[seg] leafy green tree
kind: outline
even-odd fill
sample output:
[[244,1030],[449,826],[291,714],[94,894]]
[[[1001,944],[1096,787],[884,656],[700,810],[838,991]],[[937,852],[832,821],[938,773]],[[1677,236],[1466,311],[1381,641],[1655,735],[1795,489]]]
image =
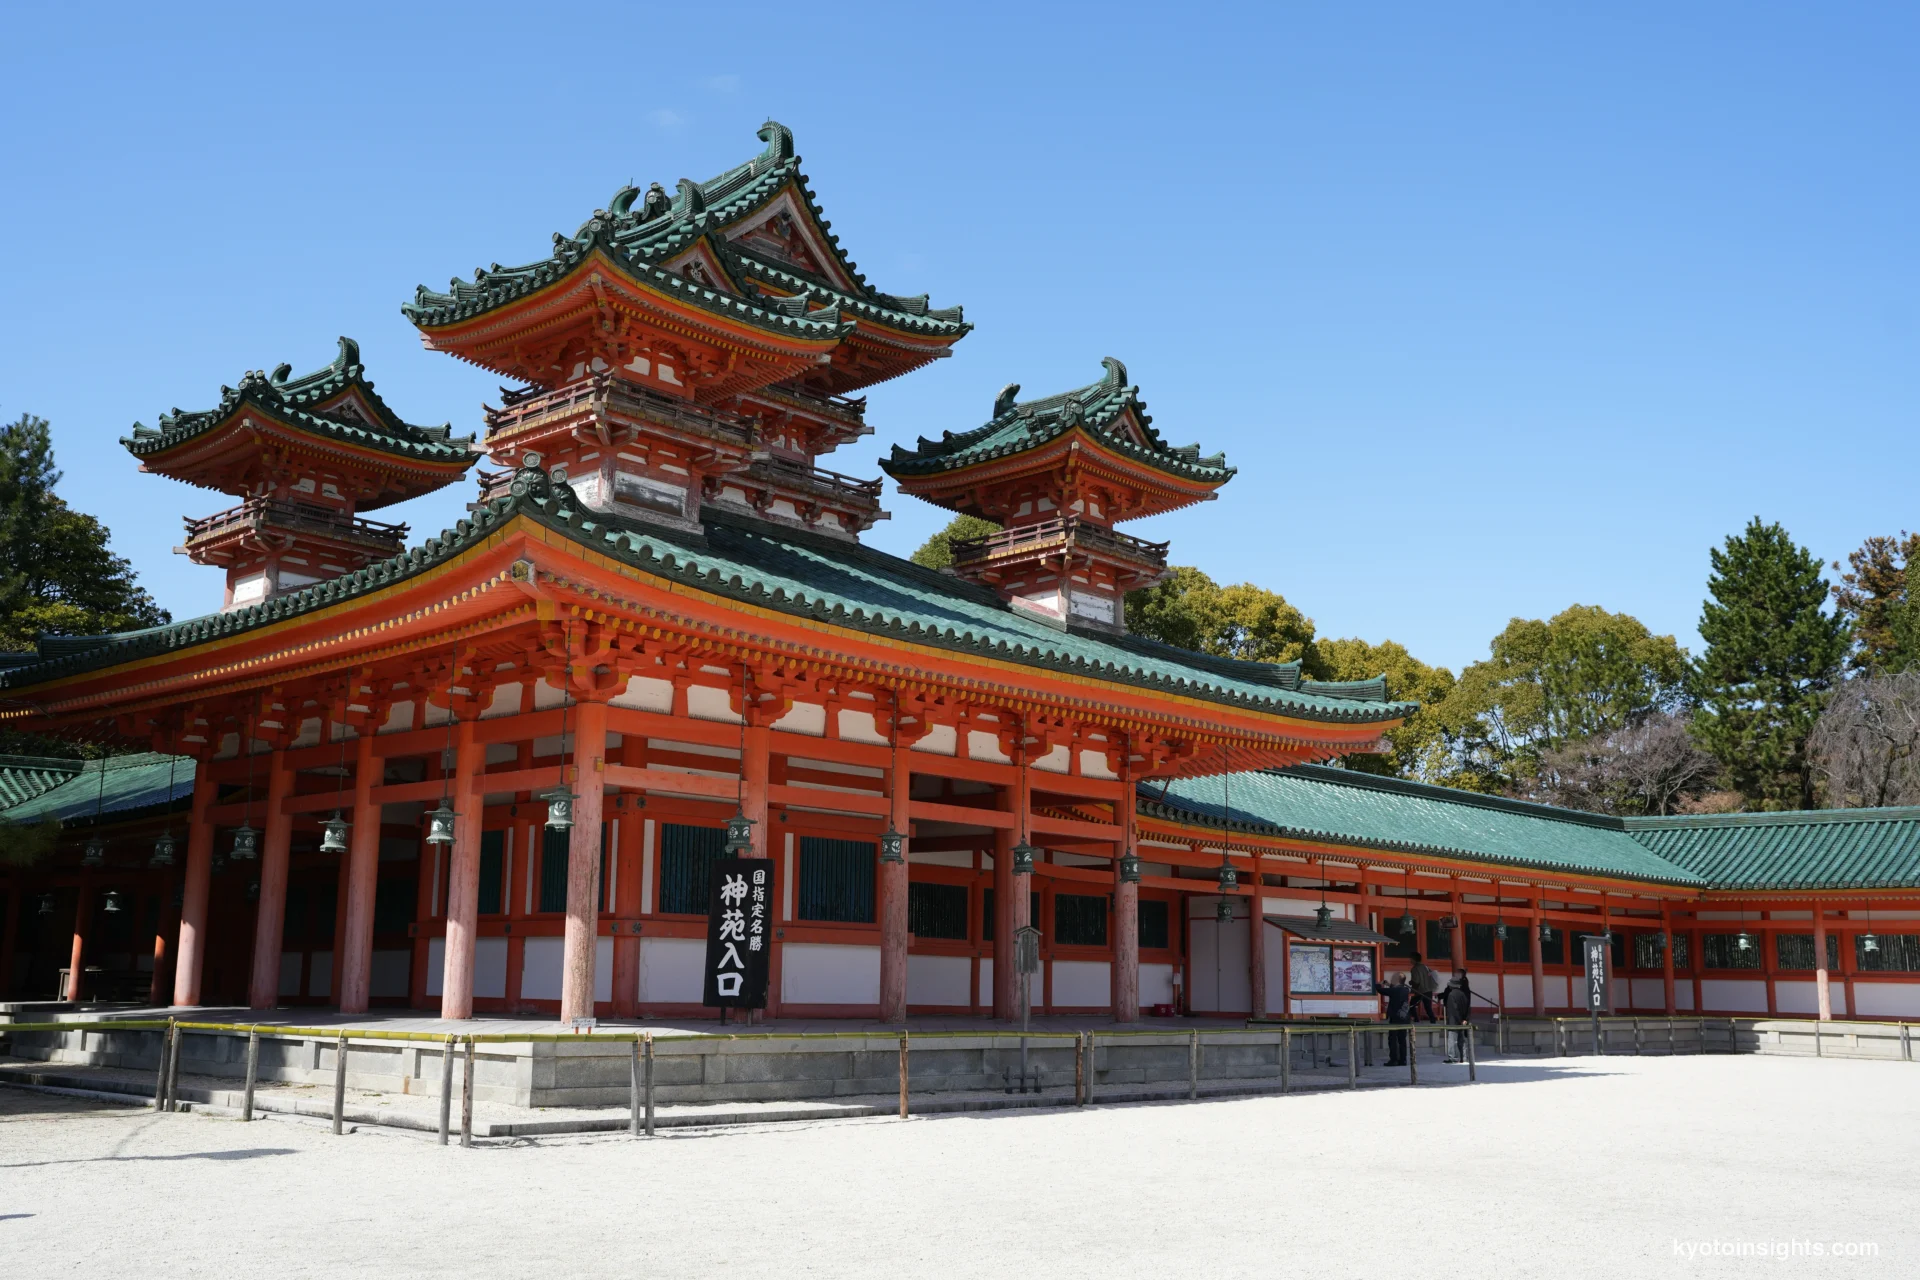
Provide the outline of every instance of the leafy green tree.
[[1387,752],[1357,754],[1344,757],[1344,766],[1357,771],[1435,781],[1453,772],[1443,708],[1457,681],[1448,668],[1431,666],[1415,658],[1399,643],[1389,640],[1375,644],[1356,638],[1317,640],[1315,646],[1323,679],[1362,680],[1385,674],[1389,694],[1395,699],[1419,701],[1421,707],[1404,725],[1386,734],[1392,748]]
[[[1898,537],[1872,536],[1848,556],[1848,565],[1832,591],[1836,608],[1851,624],[1855,646],[1848,665],[1859,672],[1887,672],[1906,669],[1920,656],[1909,641],[1914,627],[1914,597],[1909,587],[1913,567],[1920,562],[1920,534],[1903,532]],[[1832,567],[1841,570],[1837,560]]]
[[985,519],[969,515],[958,515],[944,528],[927,540],[910,558],[913,563],[935,570],[950,567],[953,561],[952,544],[958,541],[966,541],[1000,531],[1001,526]]
[[1311,678],[1326,678],[1326,671],[1315,645],[1314,622],[1278,593],[1247,583],[1222,587],[1201,570],[1188,566],[1175,566],[1165,582],[1127,595],[1125,605],[1128,630],[1175,646],[1216,656],[1275,663],[1301,661],[1304,674]]
[[1698,630],[1707,645],[1692,674],[1700,705],[1693,722],[1700,744],[1720,761],[1730,784],[1758,809],[1812,808],[1814,801],[1814,777],[1806,745],[1851,644],[1846,618],[1822,611],[1830,590],[1818,558],[1795,544],[1780,524],[1764,524],[1756,516],[1744,531],[1710,552],[1712,572]]
[[1449,782],[1477,790],[1513,790],[1535,774],[1541,756],[1575,742],[1616,731],[1653,712],[1674,710],[1684,704],[1689,658],[1672,636],[1656,636],[1638,619],[1594,606],[1574,605],[1547,620],[1514,618],[1491,643],[1489,659],[1467,666],[1443,707],[1442,724],[1453,742],[1459,776]]
[[71,509],[53,490],[61,475],[55,467],[48,424],[44,419],[26,415],[0,428],[0,650],[30,650],[39,634],[99,634],[165,624],[170,618],[137,583],[130,562],[108,550],[109,531],[94,517]]

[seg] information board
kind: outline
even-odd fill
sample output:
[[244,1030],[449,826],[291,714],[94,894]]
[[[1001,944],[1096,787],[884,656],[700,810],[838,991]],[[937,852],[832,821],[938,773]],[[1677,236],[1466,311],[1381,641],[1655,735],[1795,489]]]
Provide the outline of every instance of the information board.
[[765,1007],[769,969],[773,863],[770,859],[723,859],[714,861],[711,879],[703,1004],[709,1007],[761,1008]]
[[1373,949],[1369,947],[1351,948],[1333,948],[1332,957],[1332,991],[1337,994],[1373,994],[1375,984]]
[[1332,964],[1330,947],[1293,943],[1289,949],[1289,991],[1298,994],[1328,994],[1332,992]]

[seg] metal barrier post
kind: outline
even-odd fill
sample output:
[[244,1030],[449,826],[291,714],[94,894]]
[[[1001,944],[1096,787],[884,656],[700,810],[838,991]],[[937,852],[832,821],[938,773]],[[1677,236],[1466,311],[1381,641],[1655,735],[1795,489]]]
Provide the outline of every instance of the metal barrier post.
[[1667,1021],[1668,1043],[1669,1056],[1673,1056],[1677,1052],[1675,1019],[1669,1015]]
[[1470,1021],[1466,1025],[1464,1036],[1466,1051],[1466,1063],[1468,1067],[1469,1082],[1477,1082],[1477,1057],[1475,1044],[1476,1038],[1473,1026]]
[[348,1049],[347,1037],[343,1031],[337,1039],[332,1120],[332,1132],[339,1136],[343,1131],[344,1098]]
[[1085,1099],[1087,1057],[1085,1048],[1086,1040],[1086,1032],[1078,1032],[1074,1038],[1075,1069],[1074,1090],[1074,1102],[1076,1106],[1084,1105]]
[[174,1019],[170,1017],[160,1039],[154,1101],[154,1111],[159,1112],[164,1110],[168,1070],[168,1061],[172,1039],[175,1034]]
[[1348,1088],[1357,1088],[1358,1080],[1358,1062],[1359,1030],[1350,1026],[1347,1030],[1348,1038],[1347,1054],[1348,1074]]
[[642,1124],[642,1088],[641,1035],[636,1031],[630,1049],[630,1106],[629,1135],[635,1137],[640,1136]]
[[1407,1044],[1408,1048],[1407,1058],[1411,1085],[1418,1085],[1417,1064],[1417,1023],[1409,1023]]
[[1291,1086],[1291,1039],[1292,1027],[1281,1027],[1279,1053],[1280,1061],[1280,1090],[1284,1093],[1289,1091]]
[[1903,1060],[1912,1061],[1910,1030],[1910,1025],[1903,1022],[1900,1027],[1902,1056]]
[[904,1119],[908,1118],[909,1110],[909,1036],[904,1031],[899,1038],[898,1075],[899,1097],[899,1118]]
[[1507,1055],[1509,1048],[1509,1035],[1508,1024],[1503,1012],[1496,1015],[1496,1027],[1497,1031],[1496,1046],[1498,1052],[1503,1056]]
[[251,1122],[253,1114],[257,1077],[259,1038],[257,1027],[250,1029],[248,1042],[242,1112],[242,1122]]
[[1814,1022],[1814,1033],[1816,1057],[1823,1057],[1823,1035],[1820,1021],[1816,1018]]
[[1096,1032],[1089,1030],[1086,1034],[1085,1058],[1086,1062],[1086,1073],[1085,1103],[1091,1104],[1095,1089],[1095,1070]]
[[463,1068],[461,1142],[462,1147],[472,1147],[472,1121],[474,1066],[474,1042],[470,1033],[466,1038]]
[[450,1131],[450,1113],[453,1078],[453,1048],[456,1038],[450,1034],[443,1043],[439,1123],[439,1143],[444,1146],[448,1144]]
[[184,1031],[176,1025],[168,1057],[166,1111],[177,1112],[179,1108],[179,1075]]
[[655,1120],[655,1051],[652,1032],[647,1032],[645,1039],[644,1062],[645,1134],[648,1138],[654,1136]]
[[1636,1056],[1641,1055],[1643,1051],[1642,1024],[1640,1018],[1635,1017],[1633,1021],[1634,1051]]
[[1189,1057],[1189,1100],[1197,1099],[1200,1053],[1199,1031],[1195,1029],[1190,1032]]
[[1557,1018],[1553,1020],[1555,1056],[1566,1056],[1564,1020]]

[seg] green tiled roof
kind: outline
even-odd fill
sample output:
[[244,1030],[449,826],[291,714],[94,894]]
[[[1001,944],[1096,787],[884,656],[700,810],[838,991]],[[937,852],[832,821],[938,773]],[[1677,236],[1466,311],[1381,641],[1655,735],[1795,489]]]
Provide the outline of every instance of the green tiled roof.
[[[854,330],[848,316],[873,320],[914,333],[957,338],[969,330],[960,309],[930,310],[925,298],[902,298],[875,291],[841,250],[802,173],[790,130],[770,120],[757,132],[766,149],[749,161],[701,184],[682,178],[673,198],[656,182],[647,192],[625,185],[570,236],[555,232],[550,256],[522,266],[476,269],[472,281],[453,279],[444,293],[421,286],[402,312],[421,328],[441,327],[474,317],[562,279],[598,248],[635,278],[725,318],[800,337],[835,338]],[[722,236],[721,232],[757,212],[791,184],[853,287],[849,289]],[[732,292],[695,283],[660,266],[704,240],[731,277]],[[794,295],[783,299],[760,289],[749,276]]]
[[601,515],[578,505],[571,489],[536,470],[521,470],[507,492],[437,537],[390,559],[248,607],[116,637],[111,643],[0,672],[0,688],[19,690],[53,679],[235,635],[402,582],[486,539],[516,515],[525,516],[594,551],[700,590],[780,612],[921,644],[1278,715],[1328,723],[1371,724],[1404,718],[1418,708],[1415,703],[1362,701],[1299,688],[1297,669],[1208,658],[1155,643],[1074,629],[1062,631],[1012,610],[989,590],[854,543],[763,522],[716,507],[704,509],[705,534],[691,534]]
[[1920,886],[1920,807],[1626,819],[1625,828],[1634,839],[1664,859],[1693,872],[1720,889],[1890,888]]
[[[268,415],[321,436],[425,462],[470,464],[479,457],[470,448],[472,436],[454,438],[449,425],[423,426],[403,422],[375,392],[365,374],[357,342],[341,336],[337,356],[329,365],[301,377],[291,377],[291,366],[282,364],[271,373],[249,371],[236,387],[221,387],[221,403],[214,409],[190,413],[176,409],[160,417],[158,430],[136,423],[121,443],[137,457],[147,458],[170,449],[230,418],[245,403]],[[324,410],[318,407],[352,389],[374,417],[371,422],[336,405]]]
[[0,755],[0,810],[16,805],[53,788],[73,777],[81,768],[82,762],[76,759],[35,757],[14,755]]
[[192,758],[152,753],[141,753],[80,762],[79,772],[71,773],[57,785],[0,810],[0,821],[18,824],[38,823],[51,815],[68,825],[90,821],[97,812],[103,816],[184,803],[191,800],[196,765]]
[[1628,877],[1667,884],[1698,885],[1704,880],[1696,871],[1667,860],[1626,834],[1620,820],[1323,766],[1302,765],[1280,770],[1232,774],[1230,787],[1218,776],[1173,780],[1164,795],[1152,784],[1142,785],[1138,808],[1143,814],[1217,829],[1226,815],[1235,831],[1396,852],[1458,858],[1545,870]]
[[[937,441],[922,436],[912,452],[896,445],[881,467],[894,477],[929,475],[1016,455],[1044,445],[1077,426],[1091,434],[1116,453],[1180,478],[1210,484],[1223,484],[1236,473],[1219,454],[1201,457],[1198,444],[1177,448],[1168,446],[1153,428],[1137,386],[1129,385],[1126,366],[1111,357],[1104,359],[1105,373],[1099,381],[1078,389],[1035,400],[1017,403],[1018,383],[1006,387],[996,401],[992,418],[985,425],[963,433],[947,432]],[[1122,419],[1128,409],[1146,437],[1143,444],[1122,428]]]

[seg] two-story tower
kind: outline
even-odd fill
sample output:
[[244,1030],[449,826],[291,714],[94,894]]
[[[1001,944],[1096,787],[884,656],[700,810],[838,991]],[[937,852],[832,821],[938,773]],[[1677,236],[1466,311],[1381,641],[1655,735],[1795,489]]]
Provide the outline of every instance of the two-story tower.
[[1014,607],[1054,620],[1124,631],[1124,593],[1154,584],[1166,575],[1166,544],[1149,542],[1115,531],[1114,524],[1208,500],[1235,474],[1219,454],[1202,458],[1197,445],[1171,448],[1160,438],[1122,363],[1108,357],[1105,377],[1085,388],[1032,401],[1017,402],[1018,383],[1001,391],[989,422],[971,431],[920,441],[912,452],[897,446],[882,466],[903,491],[958,513],[978,516],[1002,525],[1001,533],[952,545],[956,574],[991,586]]
[[220,566],[228,572],[224,609],[241,608],[358,568],[404,550],[406,526],[368,521],[360,513],[423,495],[461,478],[477,459],[470,437],[455,438],[448,427],[404,423],[381,399],[365,376],[357,343],[343,336],[333,363],[297,378],[286,363],[271,372],[248,371],[236,387],[222,387],[220,405],[207,411],[163,414],[157,430],[137,423],[122,442],[140,461],[141,469],[242,498],[240,505],[202,519],[186,519],[186,544],[175,549],[197,563]]
[[758,133],[766,148],[750,161],[703,183],[681,179],[673,196],[660,186],[622,188],[571,236],[555,233],[551,256],[523,267],[481,269],[439,293],[422,288],[403,310],[430,349],[447,352],[521,383],[486,411],[485,449],[496,464],[511,469],[535,453],[549,469],[560,468],[584,504],[600,511],[695,529],[703,502],[730,504],[767,518],[851,538],[882,517],[879,480],[859,481],[817,467],[818,457],[868,432],[860,390],[944,357],[969,328],[958,309],[931,310],[926,297],[897,297],[874,289],[844,253],[812,196],[787,128],[769,121]]

